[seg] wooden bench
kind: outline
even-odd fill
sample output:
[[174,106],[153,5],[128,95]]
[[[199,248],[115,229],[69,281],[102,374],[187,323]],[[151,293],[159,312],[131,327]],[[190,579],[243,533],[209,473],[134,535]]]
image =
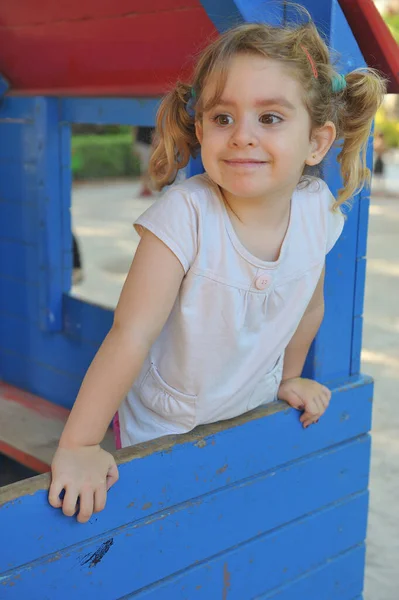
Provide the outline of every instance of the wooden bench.
[[[63,407],[54,404],[30,393],[21,390],[13,386],[0,382],[0,452],[18,462],[39,473],[49,472],[52,459],[64,426],[69,414],[69,410]],[[115,445],[113,433],[109,428],[102,446],[110,452],[115,452]]]

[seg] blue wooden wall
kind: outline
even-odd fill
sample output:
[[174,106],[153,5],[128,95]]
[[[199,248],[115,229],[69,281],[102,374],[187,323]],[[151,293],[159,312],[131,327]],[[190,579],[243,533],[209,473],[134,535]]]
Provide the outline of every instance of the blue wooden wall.
[[303,430],[298,421],[298,413],[281,405],[273,405],[229,422],[202,427],[188,435],[168,438],[118,451],[121,479],[110,491],[106,509],[84,525],[64,517],[59,510],[49,508],[46,497],[47,475],[0,489],[0,600],[69,600],[87,597],[102,600],[137,598],[149,600],[248,600],[253,598],[287,600],[351,600],[362,597],[368,494],[368,473],[372,384],[367,378],[335,391],[328,418],[321,420],[318,426]]
[[[0,533],[7,542],[0,548],[0,599],[90,598],[203,599],[355,600],[361,598],[364,566],[364,541],[366,534],[372,383],[359,374],[367,228],[368,203],[366,195],[356,199],[343,235],[327,259],[326,318],[309,355],[305,371],[334,388],[331,408],[317,426],[302,430],[296,412],[279,404],[224,424],[206,427],[181,438],[157,441],[118,453],[121,464],[121,481],[111,490],[107,510],[82,526],[49,507],[46,500],[46,476],[0,490]],[[68,296],[71,274],[69,123],[74,122],[152,124],[157,100],[88,99],[6,98],[0,109],[0,377],[64,406],[71,406],[87,366],[110,326],[112,313]],[[332,45],[342,53],[342,72],[364,63],[336,0],[319,3],[307,0],[306,5]],[[281,2],[229,0],[201,0],[219,30],[238,20],[264,18],[279,23],[287,16]],[[334,192],[341,184],[333,159],[325,168],[325,177]]]

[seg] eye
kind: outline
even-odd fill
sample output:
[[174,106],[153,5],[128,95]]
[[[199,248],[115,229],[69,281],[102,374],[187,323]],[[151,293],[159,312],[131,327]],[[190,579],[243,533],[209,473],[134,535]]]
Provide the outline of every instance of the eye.
[[263,115],[259,119],[263,124],[268,125],[274,125],[279,123],[283,121],[283,119],[277,115],[276,115],[272,113],[267,113]]
[[219,114],[212,119],[217,125],[221,126],[225,126],[229,125],[233,123],[233,119],[230,115],[224,114]]

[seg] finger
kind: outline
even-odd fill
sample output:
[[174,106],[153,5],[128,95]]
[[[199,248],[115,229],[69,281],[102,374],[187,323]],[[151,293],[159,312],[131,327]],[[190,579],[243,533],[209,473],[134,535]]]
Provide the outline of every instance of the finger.
[[313,398],[312,400],[307,401],[306,405],[306,409],[305,411],[299,419],[303,422],[309,418],[309,419],[313,420],[319,417],[320,416],[320,412],[319,408]]
[[91,517],[93,513],[94,499],[94,492],[93,488],[87,486],[87,487],[83,488],[80,495],[79,500],[80,505],[79,512],[77,518],[77,522],[83,523],[87,522]]
[[319,399],[323,408],[323,413],[326,411],[329,405],[329,401],[325,394],[324,395],[323,393],[319,395]]
[[118,481],[119,477],[119,471],[117,466],[115,462],[110,466],[110,467],[107,474],[107,478],[106,487],[107,491]]
[[326,407],[323,402],[321,395],[316,397],[315,397],[314,401],[317,408],[318,416],[320,416],[323,414],[324,414]]
[[331,392],[326,386],[321,386],[322,388],[323,395],[326,397],[328,402],[330,402],[332,393]]
[[97,513],[101,511],[105,508],[107,496],[106,486],[102,484],[102,486],[97,487],[94,494],[94,510],[93,512]]
[[61,493],[63,489],[63,485],[60,481],[54,480],[53,480],[50,486],[48,498],[48,500],[51,506],[55,508],[59,508],[63,505],[63,501],[60,497]]
[[65,516],[72,516],[76,513],[76,509],[78,498],[78,490],[72,486],[67,486],[65,489],[65,494],[62,505],[62,510]]

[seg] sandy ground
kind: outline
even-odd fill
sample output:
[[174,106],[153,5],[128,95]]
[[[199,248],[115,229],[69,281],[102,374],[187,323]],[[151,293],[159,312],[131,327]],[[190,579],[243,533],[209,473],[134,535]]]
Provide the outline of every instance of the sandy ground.
[[[399,165],[388,165],[387,181],[376,185],[371,205],[367,279],[364,320],[363,372],[373,375],[376,381],[373,432],[373,449],[371,479],[371,494],[365,600],[399,600],[399,412],[398,408],[399,354],[399,195],[395,198],[396,188],[399,177]],[[72,290],[75,295],[110,307],[115,306],[138,239],[130,224],[150,205],[152,200],[138,198],[138,184],[130,181],[79,185],[75,187],[73,197],[73,223],[83,254],[85,277],[84,282]]]

